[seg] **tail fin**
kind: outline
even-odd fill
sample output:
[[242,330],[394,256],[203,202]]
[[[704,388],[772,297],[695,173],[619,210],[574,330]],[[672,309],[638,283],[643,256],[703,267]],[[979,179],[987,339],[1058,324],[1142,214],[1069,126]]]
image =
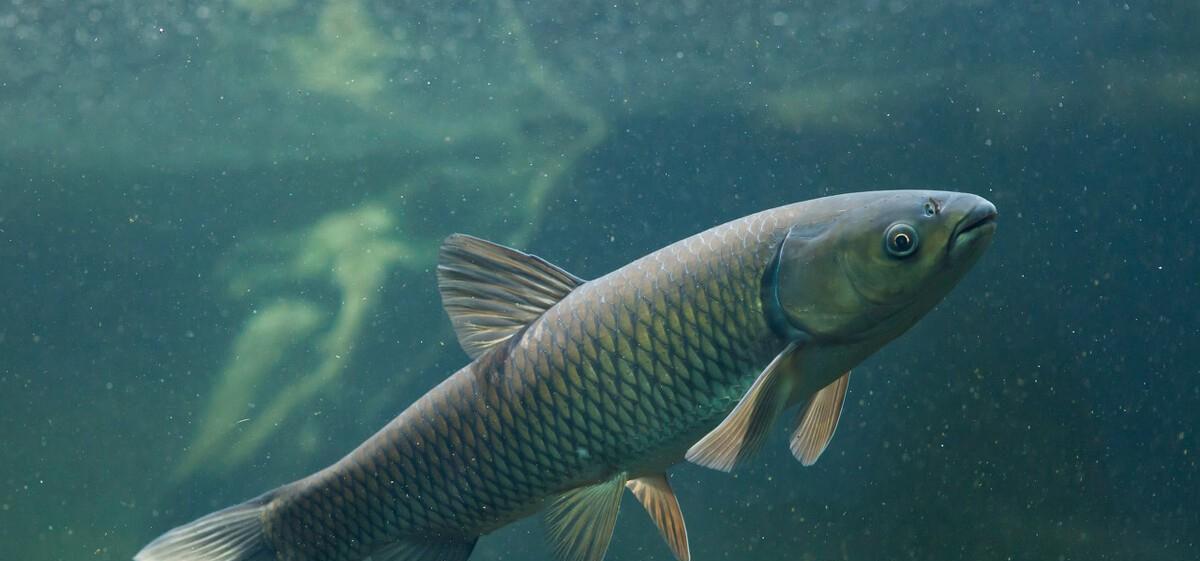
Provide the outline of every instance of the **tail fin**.
[[262,513],[274,493],[269,493],[255,499],[210,514],[188,524],[170,530],[146,546],[134,556],[134,561],[275,561],[275,555],[266,542],[263,533]]

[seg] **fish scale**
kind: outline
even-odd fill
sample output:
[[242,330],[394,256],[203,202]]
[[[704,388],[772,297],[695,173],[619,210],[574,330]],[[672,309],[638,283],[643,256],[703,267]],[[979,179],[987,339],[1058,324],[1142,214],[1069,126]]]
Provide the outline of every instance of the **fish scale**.
[[725,225],[723,235],[688,239],[581,287],[543,315],[518,338],[487,353],[438,386],[341,462],[280,492],[264,515],[268,543],[282,561],[354,561],[367,556],[382,543],[413,536],[437,540],[471,539],[535,511],[552,494],[608,477],[611,472],[641,470],[665,444],[678,459],[687,442],[678,440],[716,422],[762,366],[785,345],[768,328],[760,310],[761,281],[774,244],[749,243],[760,251],[744,256],[740,236],[753,236],[754,222],[748,219]]

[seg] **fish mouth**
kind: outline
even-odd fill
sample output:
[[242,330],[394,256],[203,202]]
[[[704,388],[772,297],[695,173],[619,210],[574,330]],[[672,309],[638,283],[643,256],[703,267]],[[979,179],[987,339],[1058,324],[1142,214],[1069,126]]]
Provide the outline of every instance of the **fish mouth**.
[[990,204],[987,208],[973,213],[969,215],[962,221],[957,229],[956,237],[966,234],[976,229],[990,225],[994,225],[998,212]]
[[995,229],[995,224],[998,214],[994,204],[980,198],[980,202],[976,204],[956,226],[952,234],[948,249],[954,249],[981,238],[987,238]]

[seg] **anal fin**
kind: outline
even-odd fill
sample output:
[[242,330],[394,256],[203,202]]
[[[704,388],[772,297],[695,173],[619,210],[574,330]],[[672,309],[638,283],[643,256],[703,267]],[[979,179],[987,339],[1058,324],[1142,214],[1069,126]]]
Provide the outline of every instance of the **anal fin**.
[[775,358],[758,377],[730,414],[714,429],[687,451],[686,459],[697,464],[722,471],[729,472],[745,460],[753,456],[761,447],[768,430],[786,407],[792,387],[799,375],[798,345],[793,343]]
[[626,484],[654,521],[678,561],[690,561],[690,554],[686,529],[678,501],[664,472],[631,480]]
[[847,391],[850,372],[846,372],[836,380],[815,393],[809,400],[805,408],[798,417],[796,427],[790,442],[790,448],[794,456],[805,466],[813,465],[826,448],[836,429],[842,410]]
[[371,555],[370,561],[466,561],[474,549],[477,539],[472,539],[468,541],[426,541],[404,540],[392,543],[385,546]]
[[547,527],[547,537],[557,556],[562,561],[602,561],[611,539],[627,475],[622,471],[606,481],[568,491],[559,496],[548,509],[544,517]]

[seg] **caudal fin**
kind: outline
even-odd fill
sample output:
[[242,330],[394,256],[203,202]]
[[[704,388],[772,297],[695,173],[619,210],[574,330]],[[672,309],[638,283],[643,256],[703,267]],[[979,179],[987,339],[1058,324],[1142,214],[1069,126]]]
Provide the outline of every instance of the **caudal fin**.
[[275,561],[275,556],[264,539],[262,516],[265,505],[270,501],[270,493],[253,500],[215,512],[185,525],[174,528],[156,539],[135,555],[134,561]]

